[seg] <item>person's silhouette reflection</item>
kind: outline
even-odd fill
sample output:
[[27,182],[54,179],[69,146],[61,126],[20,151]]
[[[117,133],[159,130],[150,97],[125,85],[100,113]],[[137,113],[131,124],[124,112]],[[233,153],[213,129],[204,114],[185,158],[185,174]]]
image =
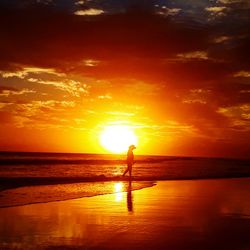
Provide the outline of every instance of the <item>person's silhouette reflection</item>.
[[133,204],[132,189],[132,182],[133,181],[129,180],[127,188],[127,208],[129,212],[133,212]]

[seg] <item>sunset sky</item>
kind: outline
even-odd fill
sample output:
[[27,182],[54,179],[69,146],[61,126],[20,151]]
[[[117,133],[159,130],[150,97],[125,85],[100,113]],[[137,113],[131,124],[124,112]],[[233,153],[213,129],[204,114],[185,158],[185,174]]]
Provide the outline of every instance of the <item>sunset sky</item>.
[[250,65],[249,61],[250,47],[249,19],[250,5],[249,0],[179,0],[173,1],[161,0],[80,0],[0,0],[0,150],[9,151],[32,151],[109,153],[100,143],[100,138],[106,127],[121,125],[133,130],[138,139],[136,154],[149,154],[195,156],[250,157]]

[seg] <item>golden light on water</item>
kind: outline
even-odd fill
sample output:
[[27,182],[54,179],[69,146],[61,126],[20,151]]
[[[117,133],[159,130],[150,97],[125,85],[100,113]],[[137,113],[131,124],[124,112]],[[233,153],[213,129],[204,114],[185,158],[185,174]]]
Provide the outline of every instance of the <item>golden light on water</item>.
[[114,188],[114,192],[116,193],[115,197],[115,201],[118,202],[120,202],[122,200],[123,196],[122,189],[123,191],[123,183],[119,182],[117,183],[115,183]]
[[121,176],[123,174],[125,167],[124,165],[118,165],[113,169],[112,174],[112,175],[117,176]]
[[114,187],[115,193],[121,192],[123,187],[123,184],[120,182],[116,183],[115,183]]
[[102,132],[100,137],[100,141],[102,146],[109,151],[113,153],[121,153],[126,151],[131,144],[137,145],[138,139],[134,132],[133,128],[123,125],[115,125],[111,126],[106,126]]

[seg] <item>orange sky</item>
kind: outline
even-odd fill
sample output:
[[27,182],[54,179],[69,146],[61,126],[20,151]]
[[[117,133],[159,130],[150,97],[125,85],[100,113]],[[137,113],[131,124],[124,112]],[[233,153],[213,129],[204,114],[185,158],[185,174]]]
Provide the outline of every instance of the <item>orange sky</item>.
[[146,154],[239,157],[249,157],[250,147],[250,71],[247,55],[249,51],[249,21],[247,17],[249,8],[247,1],[194,1],[188,0],[164,4],[160,1],[109,1],[105,4],[94,1],[38,1],[22,1],[2,2],[0,8],[0,29],[2,38],[0,44],[0,150],[107,153],[100,143],[101,132],[107,125],[124,125],[133,129],[138,138],[137,154]]

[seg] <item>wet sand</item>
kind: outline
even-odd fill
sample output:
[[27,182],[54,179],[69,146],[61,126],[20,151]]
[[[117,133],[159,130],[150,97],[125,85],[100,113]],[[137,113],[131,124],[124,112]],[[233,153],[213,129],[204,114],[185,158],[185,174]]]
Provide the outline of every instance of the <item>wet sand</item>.
[[250,229],[250,178],[243,178],[239,179],[198,180],[176,181],[159,181],[156,186],[134,191],[128,185],[127,192],[120,192],[122,183],[114,183],[115,194],[104,195],[63,201],[4,208],[0,208],[0,249],[145,249],[238,249],[250,249],[250,239],[249,235]]

